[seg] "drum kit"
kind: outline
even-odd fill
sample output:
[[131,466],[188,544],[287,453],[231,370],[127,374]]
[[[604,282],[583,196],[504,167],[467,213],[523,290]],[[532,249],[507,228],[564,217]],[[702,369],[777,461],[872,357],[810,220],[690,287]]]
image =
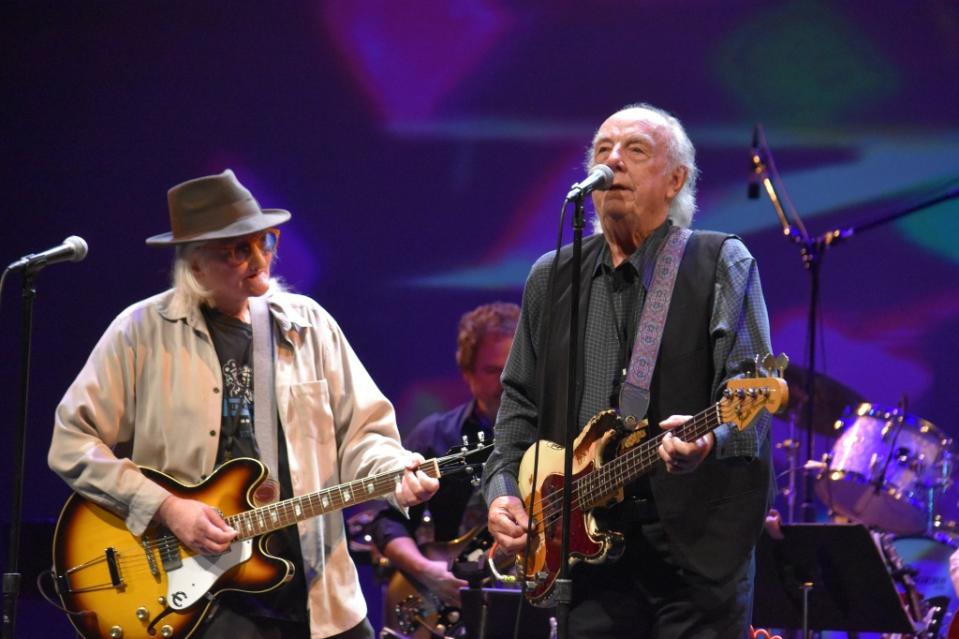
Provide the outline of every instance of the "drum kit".
[[[814,383],[814,416],[840,416],[834,421],[814,420],[813,433],[832,440],[831,449],[821,460],[810,460],[799,469],[795,427],[805,409],[806,370],[788,368],[785,375],[790,387],[791,402],[787,414],[790,421],[790,438],[777,446],[787,451],[789,486],[782,491],[788,502],[786,521],[793,521],[797,477],[804,473],[812,473],[806,488],[811,486],[832,521],[866,525],[871,530],[894,576],[905,574],[910,596],[934,602],[944,610],[939,621],[945,628],[959,607],[959,603],[949,573],[950,557],[959,547],[959,499],[953,476],[954,447],[952,438],[928,421],[905,411],[903,404],[896,408],[865,402],[859,394],[836,380],[817,374]],[[950,630],[948,638],[959,637],[959,619]]]

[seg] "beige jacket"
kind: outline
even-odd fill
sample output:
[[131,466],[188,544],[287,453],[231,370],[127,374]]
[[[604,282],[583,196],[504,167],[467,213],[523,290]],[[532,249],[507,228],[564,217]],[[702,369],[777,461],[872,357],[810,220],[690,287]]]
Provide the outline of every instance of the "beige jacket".
[[[137,465],[149,466],[190,484],[204,480],[214,469],[221,420],[222,380],[219,362],[199,308],[184,308],[170,290],[126,308],[110,325],[57,408],[48,463],[77,492],[121,515],[133,534],[142,534],[168,492],[139,472]],[[288,293],[275,293],[269,298],[276,339],[276,401],[286,440],[293,491],[296,496],[400,466],[408,460],[408,454],[400,445],[393,407],[375,385],[333,318],[312,299]],[[333,513],[299,523],[299,533],[308,587],[312,636],[325,637],[352,628],[366,616],[366,606],[348,550],[342,514]]]

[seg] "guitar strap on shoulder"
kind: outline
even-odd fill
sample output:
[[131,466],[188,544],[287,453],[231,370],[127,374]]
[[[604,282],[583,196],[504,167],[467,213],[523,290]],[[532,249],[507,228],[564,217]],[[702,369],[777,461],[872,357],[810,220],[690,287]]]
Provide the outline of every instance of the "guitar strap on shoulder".
[[654,275],[647,294],[634,342],[626,377],[620,390],[619,401],[620,413],[625,416],[633,416],[639,419],[645,417],[650,401],[650,387],[674,287],[679,268],[687,242],[693,231],[687,229],[671,226],[657,258]]
[[250,307],[253,337],[254,428],[255,436],[260,460],[268,469],[268,479],[256,492],[257,500],[261,502],[273,502],[279,497],[277,439],[278,427],[274,377],[273,334],[268,303],[264,297],[250,298]]

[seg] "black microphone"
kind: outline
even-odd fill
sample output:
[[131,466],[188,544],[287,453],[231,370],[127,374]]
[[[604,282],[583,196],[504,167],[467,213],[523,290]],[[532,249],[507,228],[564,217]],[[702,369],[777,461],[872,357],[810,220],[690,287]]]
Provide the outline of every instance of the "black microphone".
[[65,261],[79,262],[86,257],[88,250],[88,244],[80,236],[69,236],[59,245],[36,254],[29,254],[10,264],[8,270],[16,270],[23,269],[38,270],[50,264]]
[[584,195],[595,190],[607,190],[612,186],[614,179],[614,174],[611,168],[604,164],[598,164],[592,170],[586,179],[578,183],[574,183],[565,199],[568,201]]
[[748,199],[758,199],[760,193],[759,166],[760,160],[759,137],[759,130],[760,124],[754,126],[749,162],[749,178],[747,192]]

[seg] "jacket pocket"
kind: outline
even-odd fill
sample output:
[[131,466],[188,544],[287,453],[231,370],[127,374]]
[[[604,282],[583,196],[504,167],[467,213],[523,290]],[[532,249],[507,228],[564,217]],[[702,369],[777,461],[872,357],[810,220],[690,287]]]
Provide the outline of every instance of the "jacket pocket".
[[294,444],[299,441],[314,440],[321,444],[333,443],[334,439],[334,423],[327,380],[316,380],[314,381],[292,384],[288,388],[288,404],[285,411],[287,436]]

